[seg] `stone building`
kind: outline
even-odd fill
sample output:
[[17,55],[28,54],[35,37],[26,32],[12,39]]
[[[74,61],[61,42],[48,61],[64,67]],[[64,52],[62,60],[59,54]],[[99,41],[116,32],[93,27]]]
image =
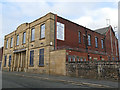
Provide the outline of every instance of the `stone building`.
[[12,71],[22,71],[29,72],[44,73],[49,74],[66,75],[66,62],[81,62],[90,61],[94,60],[97,61],[104,60],[102,61],[113,60],[118,60],[119,56],[118,45],[118,40],[115,36],[115,34],[111,26],[94,31],[82,26],[63,18],[52,13],[49,13],[44,16],[30,23],[25,23],[18,26],[16,30],[5,36],[4,41],[3,62],[2,64],[3,70]]
[[1,47],[0,50],[0,70],[1,68],[2,61],[3,51],[3,47]]

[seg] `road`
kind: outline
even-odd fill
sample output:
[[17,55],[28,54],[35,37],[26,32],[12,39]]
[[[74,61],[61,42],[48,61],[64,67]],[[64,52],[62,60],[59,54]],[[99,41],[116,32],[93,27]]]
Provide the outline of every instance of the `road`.
[[66,83],[55,81],[47,80],[43,80],[36,78],[32,78],[20,76],[6,73],[3,73],[2,78],[3,81],[2,82],[3,86],[2,84],[2,88],[85,88],[88,86],[75,85],[70,83]]
[[100,88],[104,88],[104,87],[100,85],[85,83],[87,84],[83,83],[85,84],[81,83],[78,83],[70,81],[61,80],[53,79],[49,77],[49,78],[34,76],[30,76],[25,74],[21,74],[17,73],[18,74],[9,72],[3,72],[2,75],[2,88],[96,88],[96,87]]

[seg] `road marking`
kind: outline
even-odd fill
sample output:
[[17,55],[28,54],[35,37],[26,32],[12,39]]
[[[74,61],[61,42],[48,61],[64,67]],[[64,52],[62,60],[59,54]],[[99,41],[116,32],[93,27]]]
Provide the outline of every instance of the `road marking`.
[[105,85],[98,84],[90,83],[80,82],[70,81],[58,79],[54,79],[43,77],[33,76],[29,76],[21,74],[15,74],[11,73],[13,74],[10,73],[8,74],[19,76],[31,78],[38,78],[44,80],[57,81],[61,82],[65,82],[76,85],[85,85],[89,86],[96,87],[108,88],[112,88],[112,87]]

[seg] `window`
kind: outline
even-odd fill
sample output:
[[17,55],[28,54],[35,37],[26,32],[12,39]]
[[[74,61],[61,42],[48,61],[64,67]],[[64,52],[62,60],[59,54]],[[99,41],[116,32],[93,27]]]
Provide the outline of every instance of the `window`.
[[111,59],[111,57],[109,55],[108,58],[109,62]]
[[17,35],[17,41],[16,45],[19,45],[19,35]]
[[42,66],[44,65],[44,49],[40,49],[39,52],[39,65]]
[[68,62],[71,62],[71,56],[68,56]]
[[57,22],[57,39],[62,40],[64,41],[65,39],[65,25],[63,23]]
[[73,62],[75,62],[75,56],[72,57]]
[[96,49],[98,46],[98,39],[99,38],[95,37],[95,45]]
[[31,41],[34,41],[35,39],[35,29],[33,27],[31,30]]
[[5,56],[4,67],[6,67],[7,57],[8,56]]
[[116,59],[117,60],[118,60],[117,56]]
[[115,60],[114,56],[112,59]]
[[88,35],[88,44],[90,47],[91,43],[91,35]]
[[11,66],[11,54],[9,57],[9,66]]
[[26,32],[24,32],[23,35],[23,45],[26,41]]
[[43,24],[42,26],[41,24],[41,28],[40,37],[41,39],[45,38],[45,24]]
[[33,66],[34,58],[34,50],[30,51],[30,66]]
[[86,61],[86,58],[84,58],[84,61]]
[[78,33],[79,43],[81,43],[81,32],[79,31]]
[[80,61],[83,61],[82,57],[81,59],[80,57]]
[[79,57],[77,55],[77,61],[79,61]]
[[11,42],[10,47],[13,47],[13,38],[11,38]]
[[6,48],[8,48],[8,40],[7,38],[6,44]]
[[103,39],[101,39],[101,46],[103,50],[104,47],[103,43],[104,43]]

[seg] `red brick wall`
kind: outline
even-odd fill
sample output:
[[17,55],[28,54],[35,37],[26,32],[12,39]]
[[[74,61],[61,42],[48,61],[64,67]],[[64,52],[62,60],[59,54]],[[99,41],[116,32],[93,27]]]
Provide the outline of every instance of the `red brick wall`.
[[[100,60],[100,56],[104,57],[107,61],[108,60],[108,56],[111,56],[111,46],[110,31],[110,27],[109,29],[106,35],[107,36],[103,35],[102,35],[98,33],[84,27],[74,23],[70,21],[65,19],[58,16],[57,17],[57,22],[63,23],[65,26],[65,39],[64,41],[60,40],[57,39],[57,48],[64,47],[76,48],[80,48],[84,50],[82,51],[86,50],[86,45],[88,44],[85,44],[83,40],[83,36],[86,35],[86,31],[87,31],[87,35],[90,34],[91,36],[91,46],[87,46],[88,50],[88,53],[92,53],[94,54],[89,54],[93,57],[97,57],[98,59],[99,60]],[[113,51],[113,56],[116,57],[116,53],[115,40],[116,38],[114,32],[111,30],[112,37],[113,41],[112,39]],[[98,39],[98,48],[95,47],[95,37],[99,38]],[[80,31],[81,33],[81,43],[79,43],[78,32]],[[103,39],[104,41],[104,48],[102,49],[101,43],[101,39]],[[100,55],[100,54],[102,51],[103,55]],[[106,52],[109,54],[105,55],[105,53]],[[118,40],[117,42],[117,48],[118,46]],[[78,53],[73,53],[76,54]],[[82,57],[82,52],[81,55]],[[97,55],[98,53],[99,55]],[[105,40],[104,39],[105,37]],[[119,53],[118,54],[119,56]],[[112,60],[112,57],[111,58]]]
[[[104,36],[97,33],[91,30],[87,29],[86,28],[81,26],[71,22],[59,17],[57,17],[57,21],[62,23],[65,24],[65,40],[64,41],[60,40],[57,40],[57,46],[59,47],[64,46],[68,46],[73,48],[77,48],[78,47],[84,49],[86,49],[86,46],[84,42],[83,44],[84,40],[83,42],[83,36],[86,35],[85,30],[86,29],[87,31],[87,35],[90,34],[91,36],[91,46],[88,46],[88,50],[98,51],[105,52],[105,49],[102,49],[101,46],[101,39],[104,39]],[[99,37],[98,38],[98,48],[95,48],[95,36]],[[78,35],[78,31],[82,32],[81,33],[81,42],[79,45]]]
[[[90,34],[91,36],[91,46],[88,46],[88,50],[98,51],[102,52],[106,52],[105,51],[104,47],[103,50],[101,44],[101,39],[104,39],[104,36],[97,33],[93,31],[89,30],[87,30],[87,35]],[[99,38],[98,39],[98,48],[95,47],[95,37]]]
[[[59,40],[57,40],[57,45],[58,47],[65,46],[69,46],[73,48],[75,47],[76,48],[77,47],[86,49],[85,48],[85,44],[83,42],[83,36],[82,35],[86,33],[85,32],[84,28],[71,22],[70,22],[59,17],[57,17],[57,22],[61,22],[61,23],[65,24],[65,41]],[[79,29],[81,31],[81,44],[79,44],[78,39],[78,33]]]
[[[112,60],[112,57],[118,58],[117,57],[119,58],[119,52],[118,45],[118,41],[115,36],[115,34],[112,29],[111,27],[111,29],[109,27],[109,30],[106,34],[105,42],[106,52],[109,54],[107,55],[111,57]],[[111,44],[111,38],[112,37],[112,42],[113,52],[113,56],[111,55],[112,51]],[[117,47],[117,51],[118,55],[117,53],[118,56],[116,56],[116,50],[115,41],[116,40]],[[111,37],[110,38],[110,30],[111,30]]]
[[119,56],[119,47],[120,49],[118,42],[118,38],[117,41],[117,46],[118,58],[120,61]]
[[71,50],[66,50],[67,54],[68,54],[67,57],[67,61],[68,59],[68,55],[73,56],[75,56],[75,57],[77,61],[77,56],[79,56],[79,58],[86,58],[87,61],[88,59],[88,54],[84,52],[73,51]]

